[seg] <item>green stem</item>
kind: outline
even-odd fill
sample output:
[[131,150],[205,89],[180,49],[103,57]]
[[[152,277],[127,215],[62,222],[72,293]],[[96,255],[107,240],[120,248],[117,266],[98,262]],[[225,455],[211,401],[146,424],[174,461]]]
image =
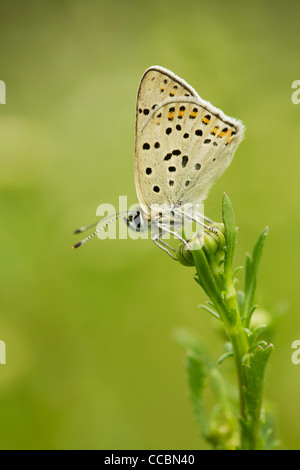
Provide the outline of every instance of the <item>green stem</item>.
[[[245,332],[241,328],[236,326],[229,331],[227,333],[232,344],[237,374],[239,389],[240,412],[240,416],[244,423],[247,421],[247,406],[245,390],[248,388],[246,372],[244,362],[243,362],[246,355],[247,355],[248,349],[247,339],[245,337]],[[245,450],[249,450],[248,438],[246,436],[241,425],[240,429],[241,449]],[[253,438],[253,444],[256,440]],[[253,446],[254,449],[254,443]]]

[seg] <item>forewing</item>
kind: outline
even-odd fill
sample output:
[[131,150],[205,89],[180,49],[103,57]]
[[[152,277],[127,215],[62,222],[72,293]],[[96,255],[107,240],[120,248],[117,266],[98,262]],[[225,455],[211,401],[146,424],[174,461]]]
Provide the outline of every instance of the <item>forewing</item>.
[[152,66],[146,70],[141,80],[138,91],[136,107],[136,117],[135,170],[135,179],[137,195],[140,202],[141,202],[141,190],[139,186],[139,180],[138,175],[140,170],[138,149],[140,144],[141,135],[141,131],[147,121],[154,111],[167,99],[182,97],[184,98],[192,96],[198,97],[196,91],[182,79],[178,77],[170,71],[160,66]]
[[150,114],[141,128],[136,140],[136,160],[138,164],[136,168],[136,183],[139,202],[149,207],[154,204],[179,205],[203,201],[212,185],[230,164],[236,149],[243,137],[244,127],[242,123],[232,118],[225,116],[223,112],[214,107],[209,103],[197,97],[171,97],[159,105]]

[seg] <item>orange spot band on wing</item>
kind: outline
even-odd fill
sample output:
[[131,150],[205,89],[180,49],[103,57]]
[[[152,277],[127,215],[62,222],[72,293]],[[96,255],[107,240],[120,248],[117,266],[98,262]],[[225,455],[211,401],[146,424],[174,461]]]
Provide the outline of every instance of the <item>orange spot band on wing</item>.
[[229,132],[229,129],[223,129],[220,133],[219,131],[218,137],[222,138],[223,137]]
[[198,111],[196,108],[194,111],[194,109],[190,112],[190,116],[188,117],[193,118],[195,118],[197,115]]
[[232,139],[235,134],[235,132],[231,132],[229,136],[228,137],[228,138],[226,142],[228,144]]

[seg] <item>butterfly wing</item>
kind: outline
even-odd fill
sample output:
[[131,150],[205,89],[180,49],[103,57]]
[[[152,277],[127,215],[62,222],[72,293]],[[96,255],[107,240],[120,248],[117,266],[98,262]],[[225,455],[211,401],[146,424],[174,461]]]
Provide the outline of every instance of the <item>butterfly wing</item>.
[[191,86],[168,70],[161,67],[156,66],[147,69],[141,81],[138,93],[136,115],[135,176],[136,189],[139,203],[149,209],[151,205],[155,204],[171,206],[203,201],[212,185],[230,164],[236,149],[243,137],[244,127],[241,122],[227,116],[221,111],[202,99]]
[[244,127],[242,123],[232,118],[226,117],[224,113],[199,97],[186,97],[170,98],[161,103],[150,115],[142,127],[136,141],[136,160],[138,161],[136,177],[140,203],[149,207],[154,204],[179,205],[200,202],[204,200],[210,188],[229,165],[236,149],[243,137]]
[[140,180],[139,175],[140,171],[139,148],[141,135],[141,131],[145,124],[161,103],[167,99],[171,99],[175,97],[189,97],[191,96],[198,97],[196,91],[182,79],[178,77],[170,71],[160,66],[152,66],[146,70],[141,80],[138,91],[136,107],[136,132],[135,155],[135,178],[136,190],[139,202],[145,204],[140,185]]

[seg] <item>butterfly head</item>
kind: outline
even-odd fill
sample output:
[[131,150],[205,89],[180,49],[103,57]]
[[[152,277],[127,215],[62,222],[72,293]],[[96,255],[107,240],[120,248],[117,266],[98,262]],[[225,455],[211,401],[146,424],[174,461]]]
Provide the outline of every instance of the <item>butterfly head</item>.
[[138,207],[135,213],[131,214],[124,218],[125,221],[128,227],[135,232],[144,232],[148,229],[148,225],[147,221],[143,217],[141,208]]

